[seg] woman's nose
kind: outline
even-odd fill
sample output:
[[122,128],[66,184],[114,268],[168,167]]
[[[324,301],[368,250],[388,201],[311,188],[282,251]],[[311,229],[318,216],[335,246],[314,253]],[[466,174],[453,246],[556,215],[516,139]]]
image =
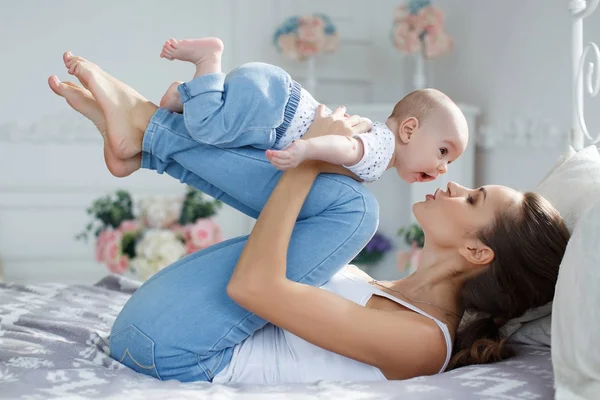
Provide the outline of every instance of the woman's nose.
[[450,181],[447,186],[448,191],[450,192],[451,196],[454,196],[459,195],[464,188],[460,185],[452,181]]

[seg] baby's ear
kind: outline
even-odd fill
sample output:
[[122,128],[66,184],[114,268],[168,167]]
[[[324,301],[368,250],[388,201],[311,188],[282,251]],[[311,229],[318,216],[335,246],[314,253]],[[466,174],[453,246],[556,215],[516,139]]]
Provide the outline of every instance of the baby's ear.
[[419,122],[417,118],[411,117],[404,120],[399,126],[398,132],[399,138],[402,143],[406,144],[411,140],[412,136],[419,126]]

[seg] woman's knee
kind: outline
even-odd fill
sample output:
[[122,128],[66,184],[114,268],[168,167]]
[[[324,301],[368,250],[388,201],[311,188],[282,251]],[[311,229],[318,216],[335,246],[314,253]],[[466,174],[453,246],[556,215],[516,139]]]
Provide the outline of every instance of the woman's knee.
[[367,240],[371,238],[377,230],[379,221],[379,204],[373,193],[364,186],[346,177],[340,177],[339,185],[337,193],[336,203],[329,208],[334,212],[341,211],[346,224],[350,223],[349,228],[354,230],[352,235],[357,235],[364,236]]

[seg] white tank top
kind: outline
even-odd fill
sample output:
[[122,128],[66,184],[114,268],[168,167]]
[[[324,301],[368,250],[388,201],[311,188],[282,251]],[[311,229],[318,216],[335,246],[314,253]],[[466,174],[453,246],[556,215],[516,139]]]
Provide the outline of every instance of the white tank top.
[[[320,380],[335,381],[370,381],[387,380],[382,372],[375,367],[318,347],[295,335],[272,324],[268,324],[234,348],[232,359],[227,367],[216,375],[213,380],[214,383],[224,383],[228,382],[262,384],[297,383],[313,383]],[[374,294],[387,298],[433,320],[441,329],[446,339],[447,355],[444,365],[439,372],[443,372],[447,366],[452,352],[452,343],[449,331],[445,324],[410,304],[391,296],[351,273],[342,270],[320,288],[337,294],[360,305],[364,306]]]

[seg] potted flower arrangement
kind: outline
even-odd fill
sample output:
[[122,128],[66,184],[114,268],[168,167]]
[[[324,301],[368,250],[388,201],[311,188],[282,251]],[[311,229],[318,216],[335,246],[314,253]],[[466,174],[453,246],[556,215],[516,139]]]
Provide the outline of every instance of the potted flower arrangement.
[[339,43],[339,36],[336,29],[331,20],[327,15],[315,13],[310,15],[294,16],[287,18],[276,30],[273,37],[273,42],[278,52],[291,59],[301,62],[307,61],[307,75],[305,85],[308,91],[314,95],[316,83],[315,68],[315,59],[317,55],[327,53],[333,53],[338,49]]
[[418,224],[415,223],[399,229],[398,234],[403,237],[405,243],[410,246],[409,252],[403,251],[398,252],[398,267],[401,271],[409,274],[415,271],[420,260],[421,250],[424,245],[424,232]]
[[190,188],[184,196],[173,198],[145,198],[135,210],[131,195],[126,191],[120,190],[113,194],[96,199],[86,211],[93,218],[82,233],[76,236],[76,239],[88,240],[92,235],[95,239],[96,260],[105,264],[110,272],[120,274],[129,273],[138,279],[145,280],[168,265],[187,255],[223,240],[220,227],[212,218],[223,204],[217,200],[206,200],[201,192]]
[[366,245],[352,261],[351,263],[366,266],[371,266],[377,264],[382,259],[384,255],[392,249],[392,244],[388,238],[381,233],[377,232]]
[[398,7],[393,21],[392,40],[395,47],[401,52],[414,55],[416,63],[413,83],[416,89],[421,89],[427,86],[424,60],[438,57],[451,51],[453,47],[453,39],[445,32],[444,21],[444,14],[440,9],[434,6],[430,0],[410,0]]

